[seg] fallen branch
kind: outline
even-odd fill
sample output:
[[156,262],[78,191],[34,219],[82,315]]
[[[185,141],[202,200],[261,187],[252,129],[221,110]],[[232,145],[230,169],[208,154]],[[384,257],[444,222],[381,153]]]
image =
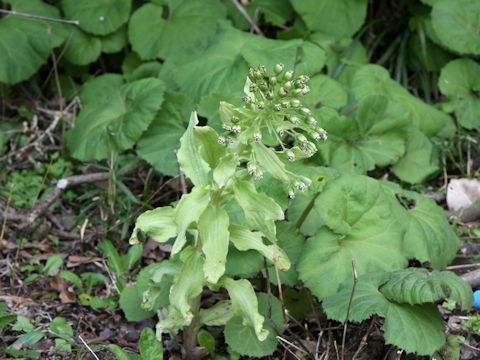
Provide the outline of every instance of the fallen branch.
[[80,25],[78,20],[68,20],[64,19],[54,18],[38,15],[26,13],[11,10],[1,9],[0,8],[0,13],[3,13],[8,15],[15,16],[24,17],[37,20],[41,20],[60,23],[76,25]]

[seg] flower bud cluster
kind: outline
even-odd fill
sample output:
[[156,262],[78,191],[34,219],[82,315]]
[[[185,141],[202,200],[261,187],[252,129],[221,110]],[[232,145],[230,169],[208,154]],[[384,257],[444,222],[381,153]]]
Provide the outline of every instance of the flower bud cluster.
[[318,127],[318,122],[312,115],[312,111],[302,103],[301,97],[309,92],[309,77],[305,75],[295,76],[293,70],[286,70],[283,64],[277,64],[274,68],[272,74],[268,74],[265,66],[251,67],[249,71],[243,99],[244,107],[233,110],[230,118],[223,118],[223,127],[229,133],[227,137],[221,138],[219,142],[223,144],[229,143],[228,138],[241,143],[261,142],[267,134],[273,135],[277,138],[278,144],[282,147],[284,156],[290,161],[295,161],[297,157],[290,148],[294,147],[297,153],[301,153],[302,157],[311,157],[318,151],[315,142],[326,140],[327,135],[324,129]]
[[[277,64],[274,68],[272,73],[268,75],[266,67],[262,65],[250,68],[244,90],[243,107],[236,107],[227,103],[221,103],[220,114],[226,134],[219,137],[218,142],[222,144],[236,143],[244,145],[247,155],[247,172],[255,179],[261,179],[263,175],[262,169],[255,159],[253,144],[262,143],[266,138],[269,146],[273,145],[281,151],[276,151],[277,156],[291,162],[301,158],[311,157],[318,151],[315,143],[327,139],[327,132],[319,126],[311,110],[302,103],[302,97],[310,91],[308,84],[310,79],[305,75],[296,76],[293,70],[286,70],[283,64]],[[294,197],[294,193],[305,191],[312,181],[307,178],[289,172],[289,197]]]

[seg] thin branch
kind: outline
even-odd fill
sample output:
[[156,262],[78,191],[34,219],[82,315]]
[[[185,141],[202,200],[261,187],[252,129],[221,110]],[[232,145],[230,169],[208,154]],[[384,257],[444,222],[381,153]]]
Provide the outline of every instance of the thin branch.
[[346,316],[344,324],[343,336],[342,337],[341,356],[341,360],[345,360],[345,350],[346,334],[347,332],[349,315],[351,306],[358,281],[358,277],[357,272],[355,267],[355,263],[354,259],[352,259],[353,283],[353,285],[348,305],[347,310]]
[[78,336],[78,337],[81,341],[85,347],[86,347],[96,360],[100,360],[93,350],[91,348],[85,341],[81,336]]
[[26,13],[11,10],[1,9],[0,8],[0,13],[3,13],[9,15],[15,16],[24,17],[37,20],[41,20],[60,23],[76,25],[80,25],[78,20],[68,20],[64,19],[54,18],[38,15]]
[[250,24],[254,31],[259,35],[265,37],[265,35],[255,22],[250,16],[242,4],[239,3],[238,0],[231,0],[232,2],[239,11]]

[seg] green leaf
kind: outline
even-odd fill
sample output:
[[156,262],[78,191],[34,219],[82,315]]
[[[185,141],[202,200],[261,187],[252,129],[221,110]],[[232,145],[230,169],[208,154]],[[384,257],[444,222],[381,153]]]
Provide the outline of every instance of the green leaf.
[[56,338],[55,341],[55,350],[61,352],[71,352],[72,350],[72,344],[70,343],[66,340],[62,338]]
[[129,26],[129,38],[134,51],[138,53],[143,60],[153,59],[159,57],[164,59],[176,55],[183,50],[194,48],[201,48],[206,46],[210,37],[215,34],[217,20],[225,17],[225,8],[216,0],[192,1],[184,0],[179,0],[164,3],[160,6],[152,3],[144,5],[133,13]]
[[[63,24],[44,21],[39,21],[17,16],[5,16],[0,19],[0,52],[2,55],[0,58],[0,82],[8,84],[14,84],[26,80],[36,73],[42,65],[44,65],[51,56],[51,49],[60,46],[63,42],[66,36],[65,26]],[[14,0],[10,2],[14,11],[55,18],[60,18],[60,12],[53,6],[48,5],[42,1],[38,0]]]
[[473,294],[470,285],[452,272],[446,271],[441,272],[437,271],[429,272],[428,270],[419,268],[409,268],[391,273],[389,279],[380,289],[383,294],[387,299],[400,303],[406,303],[412,305],[427,303],[433,303],[440,300],[449,299],[454,301],[460,306],[462,310],[468,310],[472,307],[473,301]]
[[122,27],[113,33],[101,38],[101,48],[102,52],[110,54],[120,52],[128,44],[127,31],[126,25]]
[[138,240],[138,232],[141,231],[147,236],[160,243],[165,242],[177,235],[177,227],[175,223],[175,210],[169,206],[161,207],[152,210],[146,211],[137,218],[132,234],[129,240],[130,244],[137,244],[141,241]]
[[383,328],[386,343],[398,346],[409,353],[415,353],[419,355],[431,355],[437,350],[442,347],[445,342],[445,337],[444,332],[445,326],[444,322],[435,305],[428,304],[412,306],[407,304],[390,304]]
[[107,240],[103,240],[100,244],[100,249],[103,255],[107,257],[108,261],[109,269],[113,272],[119,274],[126,273],[128,270],[128,268],[124,258],[120,256],[116,248],[111,241]]
[[95,103],[102,103],[110,97],[112,93],[117,91],[124,83],[122,75],[109,73],[90,79],[83,84],[78,95],[84,106]]
[[284,182],[288,182],[290,178],[291,173],[287,171],[284,163],[280,160],[278,156],[272,148],[265,146],[262,142],[252,144],[252,150],[255,155],[255,158],[258,162],[261,167],[274,178],[278,179]]
[[412,124],[430,138],[440,132],[452,120],[449,116],[429,105],[412,95],[398,83],[391,79],[387,70],[377,65],[365,65],[356,72],[352,83],[353,91],[356,98],[359,101],[370,95],[382,95],[395,102],[407,108],[411,117]]
[[264,258],[258,251],[254,250],[240,251],[234,246],[230,246],[227,257],[226,270],[225,274],[232,277],[237,276],[248,277],[253,275],[263,270],[265,266]]
[[[298,274],[296,269],[296,265],[301,255],[305,240],[305,239],[293,225],[285,221],[276,222],[277,232],[277,245],[280,250],[280,254],[286,253],[285,258],[290,261],[292,265],[287,272],[283,271],[279,272],[280,282],[294,287],[298,282]],[[277,284],[278,280],[276,276],[276,272],[274,268],[270,266],[269,271],[269,278],[272,283]],[[277,267],[282,271],[282,266]]]
[[46,334],[42,331],[29,331],[28,333],[24,334],[17,338],[17,340],[10,346],[15,349],[20,349],[23,347],[27,348],[31,345],[35,344],[42,339],[45,335]]
[[258,293],[258,311],[265,318],[264,327],[268,331],[268,335],[266,339],[262,341],[258,339],[253,329],[245,325],[241,316],[236,316],[229,321],[225,327],[225,340],[231,349],[243,355],[254,357],[262,357],[270,355],[277,349],[278,344],[276,334],[282,332],[284,328],[283,321],[284,323],[282,306],[280,302],[277,298],[268,295],[264,293]]
[[178,164],[175,151],[178,150],[180,139],[184,133],[193,107],[193,103],[186,95],[166,91],[165,96],[165,100],[160,110],[148,129],[144,132],[137,145],[137,151],[140,157],[152,164],[156,170],[165,175],[172,176],[178,175]]
[[352,277],[352,259],[355,265],[358,274],[380,271],[389,271],[404,268],[407,264],[407,260],[402,252],[403,244],[404,229],[395,216],[393,209],[393,201],[383,190],[376,180],[363,176],[345,175],[326,185],[325,191],[318,196],[315,204],[322,219],[326,225],[319,230],[316,235],[307,240],[298,266],[300,277],[306,285],[318,298],[322,299],[335,293],[342,282]]
[[[350,308],[349,320],[360,322],[376,314],[386,319],[383,328],[386,342],[397,346],[409,352],[414,352],[420,355],[431,355],[442,346],[445,341],[444,329],[445,325],[435,305],[431,304],[412,305],[395,303],[389,300],[377,289],[390,278],[388,273],[378,273],[359,276],[358,282]],[[353,279],[349,279],[342,284],[337,292],[324,300],[323,307],[328,317],[340,321],[345,321],[349,301],[352,291]]]
[[194,187],[190,193],[186,195],[183,195],[175,209],[175,221],[177,225],[177,234],[178,234],[172,249],[172,255],[174,255],[182,249],[186,242],[186,232],[191,223],[198,221],[203,212],[207,207],[210,201],[211,195],[210,191],[206,189],[198,187]]
[[222,326],[226,324],[233,316],[232,307],[231,301],[227,300],[221,300],[214,305],[209,308],[205,309],[200,309],[199,313],[200,323],[209,326]]
[[279,246],[275,245],[265,245],[262,239],[263,234],[259,232],[253,232],[242,226],[233,224],[230,227],[230,240],[237,249],[241,251],[245,251],[253,249],[257,251],[277,266],[280,271],[287,271],[290,267],[290,262],[287,256]]
[[384,96],[373,95],[364,98],[359,104],[355,119],[344,117],[333,118],[323,124],[329,135],[329,141],[322,143],[319,147],[321,154],[327,159],[330,166],[343,172],[348,172],[364,174],[378,166],[384,166],[395,163],[405,152],[406,127],[409,121],[407,110],[397,103],[390,101]]
[[333,1],[325,0],[290,0],[295,10],[305,22],[307,26],[310,30],[334,36],[338,38],[350,37],[359,30],[364,21],[366,15],[368,0],[357,0],[353,1],[347,0],[337,0]]
[[61,256],[57,255],[52,255],[54,256],[49,257],[43,269],[44,276],[45,275],[50,276],[54,275],[58,273],[58,269],[63,265],[63,259]]
[[156,313],[152,311],[146,311],[141,307],[142,301],[142,294],[140,294],[137,285],[125,287],[122,291],[121,290],[119,304],[126,317],[128,321],[141,321],[150,318]]
[[401,180],[412,184],[421,183],[439,170],[439,164],[438,155],[436,149],[430,140],[420,131],[414,128],[410,128],[409,135],[407,141],[405,154],[392,168],[393,173]]
[[456,257],[457,251],[460,246],[461,242],[457,235],[450,225],[445,215],[445,211],[432,200],[414,192],[401,190],[398,186],[395,186],[393,191],[400,203],[413,204],[409,206],[405,205],[398,217],[404,216],[402,223],[406,226],[407,230],[404,240],[404,252],[407,257],[418,260],[422,262],[429,262],[434,269],[443,269]]
[[[348,320],[359,323],[369,318],[375,314],[386,317],[388,308],[390,304],[383,294],[377,289],[389,279],[388,273],[380,272],[359,276],[350,308]],[[323,300],[322,305],[329,319],[333,319],[340,322],[345,322],[349,303],[353,287],[353,273],[352,278],[347,280],[341,284],[337,292],[327,297]]]
[[83,285],[80,277],[74,273],[70,271],[60,271],[59,275],[58,276],[68,281],[74,285],[79,289],[83,289]]
[[126,23],[129,17],[131,9],[131,0],[86,0],[82,1],[70,0],[61,0],[62,8],[67,18],[79,21],[79,27],[88,32],[97,35],[107,35],[112,33],[118,29],[122,24]]
[[234,280],[228,277],[224,277],[219,282],[220,286],[226,288],[228,292],[232,302],[234,312],[242,319],[242,325],[245,326],[251,327],[256,337],[260,341],[264,341],[270,332],[264,328],[264,318],[258,311],[258,301],[251,283],[247,279]]
[[253,181],[249,180],[243,181],[236,181],[233,188],[236,202],[238,203],[243,210],[247,224],[254,230],[262,231],[267,238],[273,242],[275,242],[275,237],[276,233],[274,221],[284,219],[284,214],[280,206],[270,198],[264,194],[256,191]]
[[73,337],[74,334],[72,326],[68,323],[66,319],[62,317],[55,317],[51,323],[50,324],[50,330],[59,335],[66,337]]
[[209,164],[207,162],[201,155],[201,153],[198,148],[198,143],[195,139],[195,127],[198,123],[198,120],[196,112],[192,112],[190,118],[189,125],[186,131],[180,140],[181,145],[177,155],[178,161],[182,170],[188,178],[190,178],[194,185],[203,187],[209,184],[208,174],[210,170]]
[[238,96],[243,96],[242,91],[248,69],[249,64],[264,64],[268,69],[272,69],[278,61],[285,64],[287,68],[293,68],[298,48],[302,44],[302,40],[283,41],[266,39],[236,30],[223,22],[216,36],[212,39],[211,44],[207,49],[190,54],[186,53],[183,59],[167,60],[166,65],[173,73],[174,80],[180,86],[180,90],[190,96],[195,102],[199,102],[202,98],[215,93],[220,93]]
[[108,349],[114,354],[117,360],[140,360],[139,356],[135,354],[127,352],[117,345],[113,344],[109,344],[111,345],[108,345]]
[[67,146],[74,157],[80,160],[103,159],[110,157],[113,152],[119,152],[131,148],[154,119],[156,113],[162,104],[164,88],[163,83],[157,79],[143,79],[122,86],[103,102],[91,104],[87,104],[81,111],[76,122],[76,127],[67,133]]
[[443,45],[452,50],[461,54],[465,54],[480,55],[480,38],[478,32],[480,25],[480,2],[477,0],[458,0],[453,2],[448,0],[436,1],[433,7],[431,15],[432,21],[432,25],[436,35]]
[[205,257],[204,269],[205,279],[209,282],[213,284],[217,283],[218,279],[225,273],[225,266],[227,257],[229,242],[229,218],[227,212],[217,204],[210,204],[201,215],[198,221],[198,229],[203,252]]
[[215,338],[211,333],[204,329],[200,329],[200,330],[197,335],[197,340],[199,345],[207,350],[209,354],[213,356],[215,353],[216,343]]
[[274,25],[281,25],[292,19],[293,15],[293,10],[291,5],[288,0],[278,0],[274,2],[267,0],[253,0],[247,7],[247,9],[251,15],[255,16],[255,11],[260,10],[264,15],[266,21]]
[[457,59],[450,62],[442,69],[438,83],[441,92],[449,98],[453,103],[453,107],[456,114],[461,125],[467,129],[480,128],[480,118],[478,115],[480,112],[480,65],[472,60],[468,59]]
[[325,106],[338,109],[346,105],[348,100],[348,96],[347,92],[342,84],[328,76],[321,74],[317,74],[311,78],[309,85],[311,90],[304,98],[305,104],[311,108],[317,108],[321,106]]
[[170,303],[181,315],[187,324],[189,324],[193,318],[191,303],[192,299],[196,298],[201,293],[205,282],[204,277],[204,261],[200,253],[193,248],[189,247],[182,251],[180,255],[183,263],[182,268],[171,288],[170,293]]
[[163,346],[161,342],[156,338],[156,334],[152,329],[148,328],[144,328],[141,333],[139,342],[139,346],[141,358],[141,360],[163,360]]
[[16,323],[12,326],[12,330],[14,331],[23,332],[30,332],[34,330],[34,326],[31,323],[29,319],[23,316],[18,315],[17,318]]
[[138,275],[136,285],[139,293],[142,297],[142,308],[148,311],[152,310],[154,311],[168,306],[169,302],[169,295],[171,286],[174,276],[178,274],[180,270],[180,266],[177,261],[167,260],[163,260],[159,263],[153,263],[144,268]]
[[102,48],[102,43],[100,39],[90,35],[75,27],[70,27],[64,50],[64,56],[69,62],[75,65],[87,65],[96,61],[100,56]]
[[10,323],[16,320],[17,320],[17,315],[0,315],[0,334],[6,326]]

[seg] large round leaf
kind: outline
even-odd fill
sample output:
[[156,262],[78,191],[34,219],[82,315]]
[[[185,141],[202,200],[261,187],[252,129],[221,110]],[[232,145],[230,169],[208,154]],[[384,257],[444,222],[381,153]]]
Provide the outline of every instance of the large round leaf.
[[[10,84],[14,84],[27,79],[37,72],[40,67],[46,63],[51,54],[51,49],[60,46],[63,42],[66,36],[65,25],[51,22],[34,20],[16,16],[8,16],[0,19],[0,82]],[[39,0],[11,0],[12,10],[37,15],[58,18],[60,17],[59,11],[54,7],[46,4]]]
[[389,101],[386,97],[373,95],[364,98],[359,104],[355,119],[343,116],[331,119],[323,124],[329,135],[329,141],[323,143],[318,147],[321,153],[330,166],[341,171],[364,174],[378,166],[384,166],[395,163],[404,153],[407,133],[406,128],[409,122],[408,111],[400,104]]
[[479,33],[480,25],[480,0],[442,0],[434,3],[431,16],[433,28],[440,41],[448,48],[462,54],[467,54],[480,55],[480,37]]
[[169,3],[168,12],[168,17],[164,16],[165,7],[150,3],[143,6],[134,13],[129,24],[129,38],[133,48],[143,59],[166,58],[182,50],[205,46],[211,36],[215,33],[217,20],[225,17],[225,8],[216,0],[206,0],[200,1],[180,0]]
[[310,30],[316,31],[335,36],[337,38],[342,38],[351,37],[362,25],[366,15],[368,0],[291,0],[292,4],[294,8],[300,15],[307,25]]
[[126,23],[129,17],[131,9],[131,0],[61,0],[62,8],[67,18],[71,19],[78,20],[80,28],[90,33],[97,35],[107,35],[112,33],[118,29],[122,24]]
[[402,252],[404,228],[394,216],[392,198],[387,195],[376,180],[363,176],[344,175],[327,185],[325,189],[316,200],[315,206],[326,225],[319,230],[317,234],[307,240],[300,259],[298,269],[300,278],[313,293],[320,299],[335,293],[342,282],[353,277],[352,268],[352,261],[354,261],[357,273],[362,274],[378,271],[389,271],[404,268],[407,264],[407,260]]
[[174,176],[178,175],[178,164],[175,151],[180,147],[180,140],[187,127],[190,114],[193,109],[193,103],[184,95],[176,93],[167,92],[161,109],[152,123],[139,140],[137,147],[137,151],[140,157],[152,164],[156,170],[165,175]]
[[82,109],[76,121],[76,127],[68,132],[67,137],[68,147],[73,156],[80,160],[103,159],[108,158],[112,152],[118,152],[131,148],[153,120],[163,101],[164,83],[159,79],[142,79],[122,86],[103,102],[89,104]]
[[387,98],[404,106],[410,111],[412,124],[429,137],[436,135],[451,121],[450,117],[412,95],[398,83],[392,79],[386,69],[377,65],[365,65],[355,73],[352,85],[354,94],[357,100],[361,100],[365,97],[373,94],[386,96]]
[[472,60],[468,59],[458,59],[450,62],[442,69],[439,81],[439,85],[441,92],[451,100],[452,104],[459,121],[462,126],[470,129],[475,128],[480,128],[480,65]]
[[90,35],[75,27],[71,27],[65,45],[65,58],[74,65],[87,65],[97,60],[100,56],[102,48],[102,43],[100,39]]

